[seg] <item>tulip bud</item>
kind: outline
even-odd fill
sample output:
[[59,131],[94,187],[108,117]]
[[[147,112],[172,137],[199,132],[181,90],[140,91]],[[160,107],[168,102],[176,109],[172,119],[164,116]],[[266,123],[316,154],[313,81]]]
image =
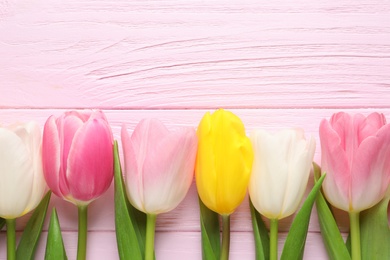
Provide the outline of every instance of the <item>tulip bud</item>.
[[375,205],[383,198],[389,186],[390,180],[390,125],[386,124],[385,118],[383,114],[373,113],[366,117],[360,114],[352,116],[346,113],[341,112],[333,115],[329,121],[324,119],[321,123],[319,131],[320,135],[322,156],[321,165],[322,172],[327,174],[322,187],[328,201],[337,208],[350,212],[359,212]]
[[24,124],[15,124],[8,127],[0,127],[0,217],[8,219],[13,219],[22,216],[35,208],[41,200],[46,190],[46,184],[43,176],[42,167],[41,138],[41,131],[37,123],[31,122]]
[[251,200],[255,208],[263,215],[270,219],[282,219],[294,213],[297,209],[306,189],[315,150],[315,141],[312,136],[309,140],[305,140],[303,129],[287,129],[272,135],[265,131],[261,130],[254,131],[251,136],[251,140],[254,148],[254,160],[251,177],[249,184],[249,192]]
[[43,141],[43,165],[45,178],[49,187],[56,195],[77,205],[86,205],[104,193],[110,185],[113,177],[113,139],[110,127],[102,111],[95,111],[83,112],[69,111],[57,118],[51,116],[47,121],[44,128]]
[[154,215],[170,211],[176,207],[184,198],[192,182],[194,169],[197,145],[197,137],[194,129],[190,128],[185,128],[175,131],[169,131],[158,119],[144,119],[138,124],[130,137],[126,130],[125,126],[122,127],[122,143],[124,154],[124,158],[125,180],[127,193],[129,200],[134,207],[145,213]]
[[232,214],[243,200],[246,194],[253,160],[253,153],[252,146],[249,139],[246,135],[244,126],[241,120],[231,112],[221,109],[211,114],[207,112],[202,119],[198,127],[197,133],[199,140],[197,159],[195,169],[197,189],[200,197],[204,204],[210,209],[220,214],[227,215]]

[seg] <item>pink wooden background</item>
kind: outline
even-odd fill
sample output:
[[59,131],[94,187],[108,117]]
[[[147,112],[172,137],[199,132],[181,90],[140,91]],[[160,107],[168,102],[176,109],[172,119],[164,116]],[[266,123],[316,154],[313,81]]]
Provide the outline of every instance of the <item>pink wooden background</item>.
[[[104,110],[118,140],[120,126],[124,121],[131,130],[142,117],[158,117],[172,128],[183,125],[196,127],[204,113],[220,107],[232,110],[241,117],[249,132],[255,128],[264,128],[272,131],[288,127],[303,127],[308,135],[313,134],[318,141],[318,128],[320,120],[340,110],[367,114],[372,111],[383,112],[390,121],[390,2],[385,0],[363,1],[291,1],[227,0],[194,1],[169,0],[159,1],[127,0],[0,0],[0,123],[5,124],[16,121],[35,120],[43,125],[47,117],[53,114],[58,115],[66,109],[100,108]],[[183,203],[172,212],[160,215],[157,222],[156,249],[157,259],[201,259],[199,216],[195,184]],[[91,204],[89,214],[88,259],[118,259],[114,229],[113,188],[102,197]],[[247,199],[232,217],[231,260],[254,259],[254,245]],[[57,207],[69,259],[75,259],[77,244],[77,211],[74,206],[53,196],[51,204]],[[304,259],[327,259],[320,235],[316,214],[313,210]],[[279,248],[280,252],[291,221],[290,218],[282,222]],[[47,226],[47,222],[37,254],[37,259],[43,259]],[[5,232],[0,232],[0,259],[5,259]],[[343,231],[348,231],[348,224],[344,216],[340,215]],[[27,219],[18,219],[18,229],[22,231]],[[315,161],[320,162],[320,146],[318,142]]]

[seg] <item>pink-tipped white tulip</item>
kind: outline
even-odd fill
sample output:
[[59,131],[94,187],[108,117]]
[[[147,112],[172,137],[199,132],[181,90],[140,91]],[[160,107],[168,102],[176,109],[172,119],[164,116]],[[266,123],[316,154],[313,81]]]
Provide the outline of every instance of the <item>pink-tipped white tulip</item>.
[[36,122],[16,124],[7,127],[0,127],[0,217],[8,219],[13,219],[22,216],[35,208],[41,200],[46,190],[46,184],[43,176],[42,165],[41,140],[41,130]]
[[314,155],[315,149],[315,140],[311,136],[309,140],[305,140],[303,129],[286,129],[275,134],[271,134],[263,130],[254,131],[251,136],[251,139],[254,151],[254,161],[249,186],[249,191],[250,197],[255,208],[263,215],[270,219],[282,219],[294,213],[297,209],[306,189]]
[[197,137],[194,129],[190,128],[185,128],[172,132],[167,129],[161,122],[155,119],[145,119],[138,124],[130,137],[124,126],[122,128],[122,143],[124,154],[125,183],[128,197],[133,206],[142,211],[149,214],[157,214],[167,212],[175,208],[184,198],[193,180],[194,167],[197,147]]
[[104,193],[110,185],[113,178],[113,139],[111,129],[102,111],[85,111],[81,112],[73,111],[69,111],[57,118],[52,115],[46,122],[43,135],[43,165],[45,178],[49,187],[56,195],[77,205],[86,205]]
[[358,113],[354,116],[341,112],[333,115],[329,121],[324,119],[321,123],[319,131],[320,135],[322,156],[321,164],[322,172],[327,174],[322,186],[326,197],[329,202],[336,207],[349,212],[359,212],[375,205],[383,198],[389,186],[390,180],[390,125],[386,124],[385,118],[383,114],[373,113],[366,117]]

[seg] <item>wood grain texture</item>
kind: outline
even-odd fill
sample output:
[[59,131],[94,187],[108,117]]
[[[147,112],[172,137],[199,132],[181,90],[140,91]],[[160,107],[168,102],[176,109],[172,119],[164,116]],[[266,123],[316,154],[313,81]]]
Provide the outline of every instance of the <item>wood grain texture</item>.
[[[156,236],[156,257],[161,260],[184,259],[201,259],[200,236],[200,232],[159,232]],[[108,259],[112,260],[119,259],[116,249],[115,238],[115,234],[111,232],[106,232],[98,231],[89,233],[89,239],[87,249],[88,259]],[[247,232],[233,232],[231,238],[231,251],[230,260],[254,259],[254,244],[252,234]],[[310,254],[305,254],[304,259],[312,259],[319,260],[324,259],[325,249],[322,244],[321,239],[321,235],[317,233],[309,233],[306,247],[310,249]],[[76,259],[77,247],[77,233],[73,232],[64,232],[63,234],[65,247],[67,248],[68,259]],[[6,260],[5,252],[6,250],[4,237],[0,237],[0,260]],[[39,247],[36,253],[36,259],[44,259],[44,248]],[[279,252],[281,255],[281,249],[287,233],[280,233],[281,240],[279,242]],[[46,241],[47,233],[43,231],[42,236],[42,242]]]
[[303,1],[294,2],[282,1],[188,1],[94,1],[48,1],[11,0],[4,1],[0,17],[0,65],[1,89],[6,94],[0,96],[0,106],[5,107],[29,108],[33,107],[56,108],[92,107],[130,109],[159,108],[206,108],[229,107],[239,108],[334,107],[387,107],[390,88],[388,78],[390,67],[390,13],[387,1],[358,1],[350,2],[330,1],[320,4]]
[[[38,121],[42,125],[51,114],[59,115],[66,109],[100,108],[104,110],[112,127],[115,138],[119,140],[120,127],[125,123],[130,132],[141,119],[147,117],[158,117],[171,129],[183,126],[196,127],[205,112],[221,107],[228,108],[242,118],[248,133],[257,127],[273,131],[291,127],[303,127],[307,135],[313,135],[317,141],[315,161],[320,163],[320,151],[318,128],[320,121],[341,110],[356,113],[382,112],[390,121],[390,2],[385,0],[361,1],[325,1],[321,3],[304,0],[290,2],[281,0],[270,1],[174,0],[153,1],[101,0],[0,0],[0,124],[32,120]],[[156,250],[158,259],[201,259],[199,217],[196,188],[193,184],[183,203],[173,211],[159,216],[157,223]],[[90,205],[88,259],[117,259],[114,225],[113,190],[112,186],[108,192]],[[254,249],[249,212],[246,199],[232,217],[231,259],[254,259]],[[75,259],[77,243],[77,211],[74,206],[53,196],[50,207],[57,207],[69,259]],[[304,259],[327,259],[320,235],[316,213],[313,209]],[[280,251],[293,218],[281,221]],[[47,227],[45,222],[43,237],[37,253],[37,259],[43,259]],[[348,220],[343,213],[337,212],[342,232],[348,232]],[[0,231],[0,260],[5,258],[5,231]],[[18,219],[17,230],[23,230],[27,220],[28,216]],[[308,190],[313,186],[310,180]]]

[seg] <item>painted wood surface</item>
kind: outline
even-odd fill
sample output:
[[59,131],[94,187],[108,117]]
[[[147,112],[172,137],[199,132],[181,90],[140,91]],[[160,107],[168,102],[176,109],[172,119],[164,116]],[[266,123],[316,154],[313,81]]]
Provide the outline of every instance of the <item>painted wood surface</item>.
[[[42,126],[49,115],[58,115],[67,109],[99,108],[104,110],[113,129],[115,139],[119,139],[120,127],[124,122],[131,131],[141,118],[158,117],[171,128],[182,126],[196,127],[204,113],[222,107],[233,111],[242,118],[248,133],[256,127],[274,131],[288,127],[302,127],[308,135],[312,134],[317,139],[316,162],[320,163],[320,148],[318,136],[319,121],[340,110],[367,114],[373,111],[383,112],[390,121],[390,1],[329,1],[318,3],[306,0],[296,1],[191,1],[168,0],[163,1],[53,0],[0,0],[0,125],[18,121],[37,120]],[[157,259],[201,259],[199,217],[196,188],[193,184],[187,196],[178,208],[159,217],[157,223],[156,247]],[[88,259],[118,259],[114,228],[113,187],[90,206],[89,225]],[[232,217],[232,234],[231,259],[254,259],[254,249],[249,212],[247,198]],[[51,204],[57,206],[69,259],[75,259],[77,243],[77,211],[74,206],[53,196]],[[327,259],[320,235],[315,209],[311,219],[304,259]],[[280,251],[292,218],[281,222]],[[3,230],[0,234],[0,259],[5,259],[5,234]],[[37,259],[43,259],[47,224],[37,254]],[[348,232],[348,223],[345,215],[338,213],[343,232]],[[18,220],[18,230],[22,230],[28,216]]]

